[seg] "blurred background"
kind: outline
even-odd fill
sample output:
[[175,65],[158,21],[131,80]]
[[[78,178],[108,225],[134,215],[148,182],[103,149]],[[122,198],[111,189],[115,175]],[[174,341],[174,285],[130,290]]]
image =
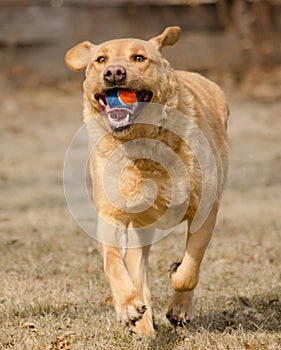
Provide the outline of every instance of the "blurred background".
[[[273,350],[281,348],[281,270],[281,224],[280,219],[281,195],[281,0],[30,0],[0,0],[0,282],[0,348],[20,350],[25,349],[162,349],[171,350],[214,349]],[[159,35],[165,27],[178,24],[182,29],[181,40],[175,45],[162,50],[174,68],[200,72],[218,83],[225,91],[230,110],[230,117],[228,126],[230,158],[229,175],[214,235],[202,267],[201,279],[196,292],[195,320],[190,327],[177,330],[168,325],[165,314],[171,290],[168,275],[169,264],[182,259],[185,234],[180,229],[152,247],[148,280],[153,281],[153,295],[158,336],[148,347],[130,337],[116,323],[109,290],[104,278],[102,260],[98,252],[96,242],[79,229],[68,210],[63,188],[63,171],[65,155],[73,137],[82,125],[82,81],[85,74],[68,71],[64,62],[65,51],[82,41],[87,40],[97,43],[113,38],[132,37],[147,39]]]
[[176,68],[201,71],[211,70],[237,73],[261,66],[270,67],[279,63],[281,58],[280,40],[281,26],[281,0],[129,0],[0,0],[0,76],[8,79],[10,83],[26,84],[51,83],[73,76],[66,69],[64,63],[64,52],[80,41],[87,40],[97,43],[113,38],[126,37],[137,37],[148,39],[159,34],[167,25],[179,25],[182,29],[182,38],[175,48],[167,48],[166,54]]

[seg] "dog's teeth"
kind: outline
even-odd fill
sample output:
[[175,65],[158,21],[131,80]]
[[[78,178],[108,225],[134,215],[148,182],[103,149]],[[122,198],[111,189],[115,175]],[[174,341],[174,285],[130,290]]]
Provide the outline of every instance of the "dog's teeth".
[[125,119],[127,123],[128,121],[129,123],[130,117],[130,116],[131,115],[127,114]]

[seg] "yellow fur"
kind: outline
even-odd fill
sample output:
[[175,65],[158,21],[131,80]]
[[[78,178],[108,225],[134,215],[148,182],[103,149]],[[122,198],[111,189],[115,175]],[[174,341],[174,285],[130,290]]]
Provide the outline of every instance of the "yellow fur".
[[[171,282],[176,291],[169,305],[168,318],[173,322],[177,320],[184,323],[190,317],[192,293],[186,291],[194,289],[197,283],[200,264],[212,233],[227,170],[227,142],[226,129],[228,109],[223,92],[216,84],[195,73],[177,71],[171,68],[167,60],[162,56],[161,51],[164,46],[173,44],[177,41],[180,31],[178,27],[169,27],[159,36],[148,41],[137,39],[124,39],[108,41],[99,45],[84,42],[69,50],[66,56],[66,62],[71,69],[77,70],[86,69],[86,78],[84,84],[84,120],[88,125],[90,146],[100,139],[91,155],[90,165],[93,184],[93,199],[98,212],[104,220],[112,223],[122,228],[141,228],[156,222],[171,205],[172,182],[167,169],[153,159],[135,159],[134,154],[141,154],[140,143],[130,143],[130,147],[118,155],[118,162],[127,161],[119,177],[120,191],[125,200],[133,206],[144,196],[142,185],[150,181],[157,185],[156,199],[147,191],[147,202],[151,201],[150,206],[140,213],[128,212],[125,207],[116,208],[105,193],[103,173],[109,158],[118,147],[139,139],[159,141],[149,148],[152,158],[154,154],[160,159],[167,158],[165,144],[179,156],[189,177],[188,181],[181,176],[180,169],[176,183],[177,199],[172,203],[176,207],[185,205],[188,190],[189,203],[181,220],[187,220],[191,224],[197,210],[202,193],[202,175],[200,165],[193,151],[186,142],[192,135],[192,130],[183,120],[180,124],[173,114],[173,110],[177,110],[196,125],[202,132],[212,150],[217,168],[217,191],[210,215],[196,233],[188,236],[185,254],[180,267],[171,273]],[[105,269],[113,294],[118,319],[126,323],[132,323],[139,334],[148,335],[153,333],[151,297],[146,282],[146,266],[149,250],[142,247],[127,251],[127,260],[120,255],[117,248],[103,245],[101,249],[105,260]],[[103,92],[106,88],[103,73],[107,64],[124,66],[127,73],[125,88],[135,90],[147,89],[153,92],[152,103],[165,106],[164,111],[159,108],[158,124],[154,125],[147,123],[136,124],[128,133],[118,135],[110,130],[106,120],[101,114],[95,95]],[[134,54],[146,56],[146,60],[140,64],[131,60]],[[98,63],[96,57],[106,56],[106,64]],[[149,106],[142,111],[138,118],[147,117]],[[184,139],[170,130],[178,130],[185,135]],[[141,310],[140,305],[146,305],[147,311]],[[176,310],[185,309],[183,314]],[[171,164],[176,167],[181,165]]]

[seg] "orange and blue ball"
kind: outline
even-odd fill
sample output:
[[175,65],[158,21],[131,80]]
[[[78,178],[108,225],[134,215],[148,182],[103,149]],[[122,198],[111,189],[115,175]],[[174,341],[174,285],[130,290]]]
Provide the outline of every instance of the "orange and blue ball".
[[107,92],[106,96],[107,102],[110,108],[127,108],[131,106],[137,101],[136,95],[137,94],[133,91],[122,89],[112,89]]

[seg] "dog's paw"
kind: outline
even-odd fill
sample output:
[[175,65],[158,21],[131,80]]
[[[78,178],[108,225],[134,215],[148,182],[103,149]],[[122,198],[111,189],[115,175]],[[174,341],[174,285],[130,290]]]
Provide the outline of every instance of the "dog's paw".
[[151,308],[147,308],[147,309],[141,319],[137,321],[134,325],[131,330],[132,332],[137,334],[142,337],[152,336],[155,335],[155,327],[156,329],[153,319],[152,312]]
[[187,291],[185,292],[175,292],[170,301],[166,315],[166,316],[171,323],[176,326],[186,326],[192,319],[192,305],[193,291]]
[[188,312],[187,314],[184,309],[179,312],[178,311],[174,309],[170,309],[166,314],[167,319],[169,320],[172,325],[182,327],[187,325],[191,320]]
[[147,308],[146,305],[144,305],[142,301],[137,298],[130,298],[126,303],[122,303],[122,305],[116,305],[117,320],[123,324],[124,325],[135,325],[136,322],[141,319]]

